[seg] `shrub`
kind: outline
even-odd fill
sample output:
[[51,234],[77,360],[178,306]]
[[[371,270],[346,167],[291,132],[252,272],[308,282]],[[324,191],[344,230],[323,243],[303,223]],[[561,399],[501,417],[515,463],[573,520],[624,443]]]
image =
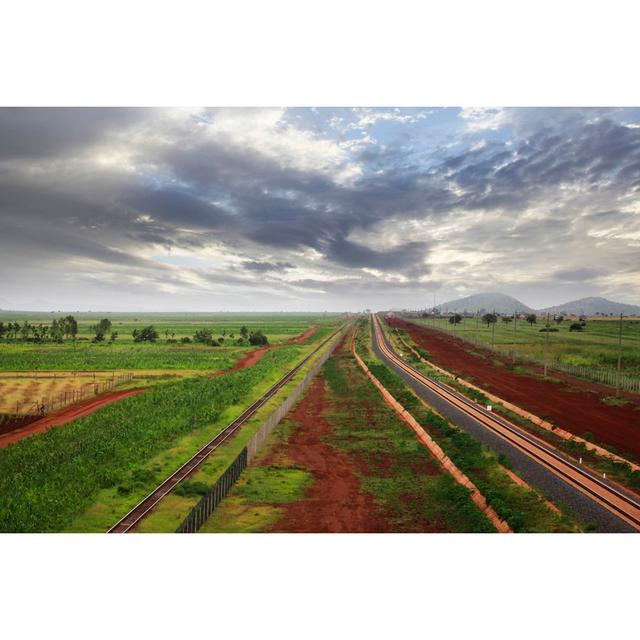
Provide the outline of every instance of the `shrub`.
[[249,341],[251,345],[268,345],[268,337],[260,330],[251,333],[250,338],[249,336]]
[[582,323],[576,322],[575,322],[570,325],[569,330],[570,332],[577,331],[582,331],[584,327]]
[[152,325],[139,329],[134,329],[132,333],[135,342],[155,342],[159,337],[158,333]]

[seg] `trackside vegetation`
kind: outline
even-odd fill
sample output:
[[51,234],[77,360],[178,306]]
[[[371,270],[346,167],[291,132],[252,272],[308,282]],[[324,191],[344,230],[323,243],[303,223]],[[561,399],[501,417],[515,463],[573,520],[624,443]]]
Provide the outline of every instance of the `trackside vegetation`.
[[543,496],[536,491],[515,483],[501,467],[510,465],[508,460],[493,453],[467,432],[452,426],[442,417],[425,406],[407,386],[403,379],[374,356],[370,348],[371,340],[370,322],[363,322],[356,343],[357,350],[373,374],[388,390],[414,417],[438,443],[450,458],[474,483],[500,517],[507,521],[514,532],[573,532],[583,528],[574,515],[564,512],[560,515],[548,507]]
[[43,532],[60,531],[93,502],[98,491],[111,487],[124,495],[155,482],[153,469],[141,469],[141,465],[159,451],[169,448],[180,438],[192,431],[225,426],[222,420],[226,408],[236,405],[246,405],[258,386],[275,371],[284,370],[301,357],[298,347],[284,347],[269,352],[254,366],[218,377],[200,377],[169,382],[105,407],[93,414],[41,435],[27,438],[0,451],[0,532]]

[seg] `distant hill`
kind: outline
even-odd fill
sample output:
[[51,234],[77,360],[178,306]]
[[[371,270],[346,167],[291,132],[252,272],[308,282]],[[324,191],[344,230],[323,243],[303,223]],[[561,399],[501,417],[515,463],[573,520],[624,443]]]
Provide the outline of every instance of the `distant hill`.
[[640,315],[640,306],[620,303],[616,302],[600,297],[587,297],[539,310],[541,312],[553,314],[576,315],[582,315],[591,316],[600,314],[605,315],[613,314],[618,315],[621,313],[625,315]]
[[532,309],[517,299],[507,295],[499,293],[482,293],[447,302],[437,306],[440,311],[444,313],[449,312],[466,312],[470,313],[485,312],[496,312],[500,314],[511,314],[515,311],[519,313],[525,313],[534,311]]

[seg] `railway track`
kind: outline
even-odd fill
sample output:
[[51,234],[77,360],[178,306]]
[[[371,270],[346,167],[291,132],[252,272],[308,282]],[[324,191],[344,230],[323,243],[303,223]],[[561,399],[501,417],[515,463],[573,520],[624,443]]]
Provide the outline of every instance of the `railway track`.
[[606,482],[593,472],[566,459],[554,450],[534,437],[502,420],[483,408],[440,383],[428,377],[408,364],[394,352],[388,343],[380,326],[378,317],[373,315],[374,340],[383,356],[415,381],[422,385],[459,410],[543,466],[565,482],[590,498],[636,529],[640,532],[640,503]]
[[245,422],[249,419],[295,376],[302,366],[327,345],[343,328],[340,327],[285,375],[209,442],[203,446],[200,450],[169,476],[121,519],[109,529],[107,533],[124,533],[131,532],[152,509],[182,481],[197,469],[207,457],[232,437]]

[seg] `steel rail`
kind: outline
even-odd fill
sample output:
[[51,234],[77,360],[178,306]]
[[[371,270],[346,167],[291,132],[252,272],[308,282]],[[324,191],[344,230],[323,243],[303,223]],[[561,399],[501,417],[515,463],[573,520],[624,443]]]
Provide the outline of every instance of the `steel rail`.
[[567,460],[550,448],[538,442],[536,438],[497,418],[471,401],[456,393],[441,383],[429,378],[408,364],[391,349],[379,325],[379,320],[374,314],[373,319],[375,341],[382,353],[396,366],[406,374],[479,423],[539,463],[576,489],[587,495],[632,526],[640,531],[640,504],[629,496],[616,489],[585,469]]
[[302,360],[220,432],[159,485],[106,532],[109,533],[125,533],[129,532],[169,493],[183,480],[188,476],[210,455],[231,437],[250,418],[293,378],[300,368],[329,343],[344,327],[341,326]]

